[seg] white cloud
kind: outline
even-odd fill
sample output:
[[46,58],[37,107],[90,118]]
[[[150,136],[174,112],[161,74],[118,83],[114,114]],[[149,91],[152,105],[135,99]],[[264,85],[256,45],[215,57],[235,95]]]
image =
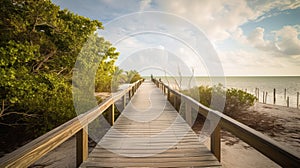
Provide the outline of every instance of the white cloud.
[[148,8],[149,8],[152,1],[150,0],[142,0],[140,3],[140,10],[138,11],[143,11]]
[[300,53],[300,40],[298,37],[299,33],[300,35],[299,25],[295,25],[297,26],[284,26],[282,29],[275,31],[272,32],[273,38],[275,40],[267,40],[265,37],[265,31],[262,27],[258,27],[253,31],[249,34],[245,41],[245,36],[242,31],[235,34],[237,34],[235,38],[237,40],[242,43],[246,45],[250,45],[262,51],[268,52],[270,54],[274,56],[290,56],[290,57],[295,59],[299,59]]
[[[300,32],[296,27],[290,26],[284,26],[281,30],[275,31],[276,39],[275,43],[278,47],[279,51],[287,55],[295,56],[300,56],[300,40],[298,37],[298,36],[300,33]],[[297,58],[299,57],[295,57]]]
[[240,50],[229,51],[223,52],[225,51],[219,52],[220,59],[221,59],[225,75],[238,75],[238,76],[242,74],[247,75],[287,75],[285,74],[294,75],[299,75],[299,68],[295,62],[291,62],[289,58],[283,57],[274,57],[268,53],[260,51],[250,51],[239,49]]
[[243,24],[250,20],[255,20],[257,19],[262,20],[267,17],[278,15],[275,13],[267,13],[272,10],[276,9],[277,12],[283,11],[289,9],[294,9],[300,6],[300,2],[296,0],[268,0],[264,1],[240,0],[197,0],[179,0],[175,1],[171,0],[165,0],[161,1],[156,1],[160,10],[169,12],[183,17],[189,20],[200,28],[204,30],[204,31],[212,41],[221,41],[231,37],[239,28]]
[[264,35],[264,28],[258,27],[247,37],[248,43],[252,44],[253,46],[259,49],[266,51],[271,51],[276,50],[278,49],[274,43],[273,43],[269,40],[265,40]]
[[254,14],[252,10],[248,7],[246,1],[236,0],[228,0],[212,1],[208,0],[204,1],[192,1],[181,0],[177,1],[158,1],[159,6],[161,10],[169,12],[177,15],[182,16],[189,20],[200,28],[204,30],[205,33],[209,36],[210,40],[216,41],[219,40],[223,40],[230,37],[230,33],[238,28],[238,26],[246,22],[248,18]]
[[300,2],[297,0],[265,0],[257,1],[249,0],[248,3],[251,8],[255,11],[256,11],[257,15],[261,15],[265,13],[266,12],[270,11],[272,9],[276,9],[280,11],[286,10],[289,9],[295,9],[299,7],[300,7]]

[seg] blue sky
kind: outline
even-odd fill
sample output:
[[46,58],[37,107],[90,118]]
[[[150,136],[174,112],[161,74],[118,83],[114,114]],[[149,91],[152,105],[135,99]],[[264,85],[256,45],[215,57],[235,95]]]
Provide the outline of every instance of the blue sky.
[[[213,0],[145,0],[141,1],[134,0],[53,0],[52,2],[77,14],[101,21],[106,29],[98,32],[115,46],[121,54],[117,64],[123,69],[136,69],[144,74],[158,73],[157,68],[162,73],[192,75],[219,75],[223,74],[227,76],[286,75],[300,75],[300,1],[286,0]],[[165,65],[166,60],[174,65],[173,69]]]

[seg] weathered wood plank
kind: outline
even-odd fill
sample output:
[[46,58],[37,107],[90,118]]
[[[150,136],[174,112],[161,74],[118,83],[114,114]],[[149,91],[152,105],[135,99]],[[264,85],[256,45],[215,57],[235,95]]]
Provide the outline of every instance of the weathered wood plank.
[[175,167],[191,167],[197,166],[202,167],[212,167],[212,166],[216,167],[220,167],[220,163],[217,161],[209,161],[205,162],[201,161],[192,161],[186,162],[188,161],[182,162],[180,162],[180,160],[173,162],[152,162],[132,163],[128,162],[124,163],[119,163],[118,160],[113,161],[115,162],[101,162],[103,163],[97,162],[85,162],[79,167],[174,167],[174,166],[171,165],[176,165]]

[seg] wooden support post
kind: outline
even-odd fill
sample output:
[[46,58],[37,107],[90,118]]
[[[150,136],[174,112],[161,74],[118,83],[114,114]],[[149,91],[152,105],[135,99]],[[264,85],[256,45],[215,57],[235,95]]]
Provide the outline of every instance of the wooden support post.
[[129,99],[130,101],[132,96],[131,95],[132,90],[129,90],[128,95],[129,95]]
[[273,92],[273,104],[276,104],[276,89],[274,87]]
[[187,123],[191,126],[193,125],[192,118],[192,111],[190,103],[186,102],[185,103],[185,118]]
[[108,111],[108,121],[112,127],[114,124],[114,110],[115,108],[113,103],[108,110],[107,113]]
[[287,107],[289,107],[289,96],[287,96]]
[[267,103],[267,98],[268,92],[266,92],[265,95],[265,103]]
[[132,97],[133,97],[135,93],[134,92],[134,87],[132,87],[131,90],[132,94],[131,92]]
[[134,93],[136,93],[137,88],[135,84],[134,87]]
[[255,88],[255,95],[257,98],[257,88]]
[[177,97],[177,101],[176,108],[178,112],[180,111],[181,101],[181,97]]
[[126,93],[123,97],[123,107],[125,110],[126,104]]
[[177,98],[175,94],[173,92],[173,97],[174,95],[173,100],[174,100],[173,103],[174,108],[177,110],[176,107],[176,102]]
[[297,92],[297,109],[299,109],[299,92]]
[[259,92],[259,88],[257,88],[257,92],[258,96],[257,95],[258,99],[258,103],[259,101],[259,95],[260,97]]
[[218,124],[213,132],[211,136],[211,151],[220,162],[221,160],[221,137],[220,132],[221,128],[219,124]]
[[286,101],[287,96],[286,98],[287,95],[286,92],[287,94],[287,89],[285,87],[284,92],[284,98]]
[[164,89],[165,95],[167,95],[167,86],[165,86]]
[[265,98],[265,92],[263,90],[263,103],[266,103],[264,102]]
[[83,161],[87,160],[88,156],[88,135],[87,130],[88,132],[88,127],[86,126],[78,132],[76,134],[76,166],[79,167]]
[[167,100],[170,101],[170,91],[168,87],[167,90]]

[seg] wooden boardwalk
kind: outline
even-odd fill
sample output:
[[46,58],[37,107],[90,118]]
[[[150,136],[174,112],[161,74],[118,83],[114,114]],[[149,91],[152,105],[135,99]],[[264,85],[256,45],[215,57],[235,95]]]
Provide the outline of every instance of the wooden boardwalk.
[[89,155],[87,160],[82,163],[80,167],[221,167],[220,163],[215,157],[203,144],[199,142],[197,136],[190,127],[169,102],[160,90],[150,81],[147,81],[142,84],[137,92],[130,102],[126,107],[115,123],[94,149]]
[[[108,98],[96,107],[72,119],[14,151],[0,158],[0,167],[29,167],[44,156],[72,137],[76,136],[76,166],[87,167],[222,167],[218,160],[221,156],[221,150],[220,129],[225,129],[269,158],[282,167],[299,167],[300,163],[300,155],[293,150],[277,142],[263,134],[229,117],[218,111],[209,108],[189,97],[177,91],[172,89],[167,85],[155,79],[151,79],[157,86],[148,81],[143,83],[143,80],[140,80],[113,96]],[[121,106],[125,108],[121,115],[107,133],[88,156],[88,140],[89,132],[86,131],[91,123],[105,112],[108,116],[110,124],[114,123],[114,106],[120,104],[120,100],[122,101]],[[181,116],[177,112],[174,108],[179,109],[180,105],[183,105],[183,114],[190,124],[192,110],[196,111],[210,122],[214,123],[216,118],[220,119],[216,127],[210,136],[211,149],[210,151],[198,140],[197,136]],[[166,93],[169,101],[167,99],[157,87],[159,87]],[[132,99],[126,107],[126,97]]]

